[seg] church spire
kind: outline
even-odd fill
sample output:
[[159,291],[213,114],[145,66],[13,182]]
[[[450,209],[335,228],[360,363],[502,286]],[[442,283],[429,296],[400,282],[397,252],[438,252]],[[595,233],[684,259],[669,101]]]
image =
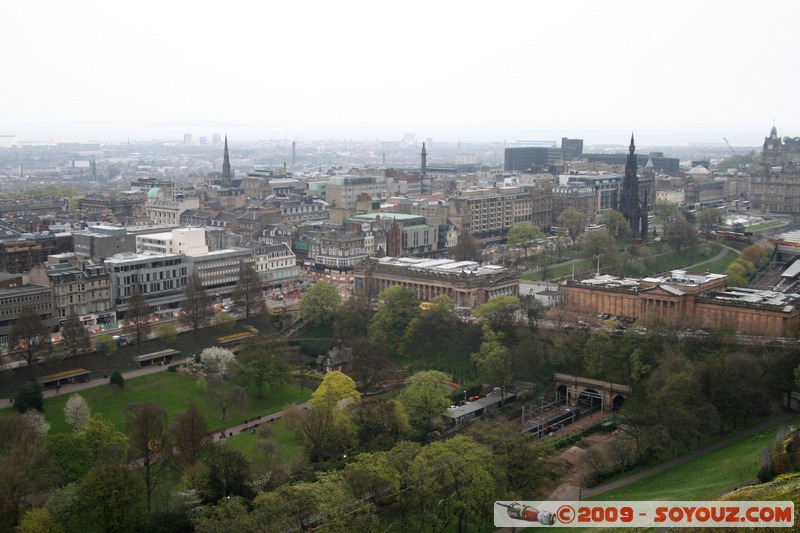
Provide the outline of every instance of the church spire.
[[225,135],[224,146],[224,152],[222,168],[222,177],[224,187],[229,187],[231,183],[231,169],[228,146],[227,135]]
[[631,138],[629,148],[629,152],[632,156],[634,154],[635,150],[634,135],[632,131]]

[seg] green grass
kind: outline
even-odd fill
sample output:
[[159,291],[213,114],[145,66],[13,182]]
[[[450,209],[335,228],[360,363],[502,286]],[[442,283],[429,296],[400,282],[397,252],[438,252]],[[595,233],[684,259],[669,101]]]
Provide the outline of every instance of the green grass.
[[[249,430],[225,439],[229,448],[237,450],[250,459],[255,472],[264,472],[267,467],[263,453],[258,449],[257,444],[261,439],[256,429],[256,434]],[[286,426],[283,421],[268,424],[273,430],[272,438],[280,447],[278,455],[273,458],[273,463],[281,463],[302,455],[303,447],[295,438],[294,431]]]
[[772,429],[755,435],[645,479],[596,496],[592,500],[607,501],[683,500],[704,500],[716,498],[720,491],[739,485],[755,476],[760,464],[760,453],[775,442],[777,430]]
[[707,271],[714,273],[724,273],[728,266],[740,257],[738,253],[732,250],[728,250],[726,254],[721,258],[687,270],[691,273],[702,273]]
[[[225,421],[220,421],[218,409],[205,401],[203,390],[199,387],[194,379],[171,372],[158,373],[127,380],[123,389],[115,392],[110,386],[102,386],[79,392],[87,401],[93,413],[100,413],[120,430],[125,431],[124,407],[131,403],[146,402],[155,402],[162,406],[167,412],[170,424],[176,414],[185,410],[192,401],[198,406],[208,424],[209,430],[213,431],[240,424],[259,415],[263,416],[279,411],[289,404],[303,403],[310,397],[311,391],[306,388],[303,392],[298,385],[288,384],[276,389],[267,391],[263,399],[256,399],[251,394],[248,408],[229,411]],[[64,420],[63,409],[69,396],[65,394],[45,399],[44,406],[46,419],[51,425],[51,434],[72,431]]]

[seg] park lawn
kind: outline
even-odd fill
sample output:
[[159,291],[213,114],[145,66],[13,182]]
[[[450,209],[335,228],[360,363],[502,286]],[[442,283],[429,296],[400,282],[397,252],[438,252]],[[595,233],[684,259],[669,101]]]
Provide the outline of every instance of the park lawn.
[[[102,386],[79,392],[87,401],[93,413],[99,413],[121,431],[125,428],[124,408],[131,403],[156,402],[166,410],[170,423],[176,414],[185,410],[192,401],[198,406],[206,421],[211,432],[243,423],[247,419],[267,415],[279,411],[288,405],[302,403],[310,399],[311,391],[307,388],[301,390],[300,386],[292,383],[272,390],[267,390],[264,398],[258,400],[250,393],[247,408],[228,411],[225,422],[220,420],[218,408],[206,402],[203,391],[194,379],[171,372],[162,372],[126,380],[124,389],[116,391],[109,386]],[[45,417],[51,425],[51,434],[72,431],[64,420],[63,409],[69,395],[64,394],[45,399],[44,404]]]
[[[225,439],[227,448],[238,450],[250,460],[254,473],[260,473],[265,471],[267,466],[263,455],[257,447],[257,442],[262,439],[258,434],[258,429],[254,435],[251,429]],[[286,423],[282,420],[269,424],[273,431],[272,438],[280,447],[279,453],[273,460],[273,464],[282,463],[303,455],[303,446],[296,440],[294,431],[290,428],[286,427]]]
[[715,499],[719,492],[741,484],[755,477],[760,465],[760,453],[775,442],[777,430],[773,428],[750,437],[645,479],[596,496],[592,500],[607,501],[685,500],[702,500]]
[[703,273],[707,271],[714,273],[724,273],[728,266],[739,258],[739,253],[729,249],[726,254],[721,258],[714,261],[691,268],[688,269],[690,273]]

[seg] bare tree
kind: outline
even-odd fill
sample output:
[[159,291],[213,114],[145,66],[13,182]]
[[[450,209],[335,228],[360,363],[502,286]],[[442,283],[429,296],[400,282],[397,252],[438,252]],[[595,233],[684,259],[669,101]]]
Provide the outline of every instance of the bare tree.
[[208,426],[196,404],[191,403],[187,410],[176,415],[170,430],[172,440],[176,453],[174,457],[176,464],[182,469],[194,464],[202,457],[206,449],[210,444],[210,439],[208,435]]
[[259,316],[264,314],[266,310],[263,298],[263,283],[260,277],[251,263],[241,263],[239,274],[239,279],[234,289],[232,297],[234,306],[236,310],[244,314],[246,321],[249,321],[251,317]]
[[456,261],[471,261],[482,262],[481,253],[479,245],[468,231],[462,231],[457,240],[455,247],[451,251]]
[[189,276],[183,293],[184,299],[181,304],[181,322],[191,326],[196,337],[198,329],[207,325],[211,319],[214,312],[211,306],[211,299],[205,290],[199,275],[195,273]]
[[155,488],[169,472],[169,460],[172,450],[172,445],[169,439],[166,411],[159,405],[154,403],[132,403],[125,408],[125,413],[127,420],[126,428],[129,439],[129,461],[136,461],[141,467],[134,470],[139,472],[145,484],[148,514],[151,510],[151,497]]
[[89,333],[80,321],[78,316],[71,311],[61,330],[62,339],[61,344],[66,354],[75,361],[78,355],[93,350]]
[[22,308],[21,312],[11,328],[9,335],[9,342],[11,349],[17,354],[23,357],[27,363],[29,376],[32,373],[32,365],[39,359],[49,356],[52,351],[52,343],[49,329],[45,326],[39,314],[30,305]]
[[134,335],[137,347],[140,347],[142,341],[145,340],[151,329],[150,318],[150,307],[137,286],[135,286],[128,305],[128,309],[125,314],[125,324],[124,329],[130,334]]
[[232,408],[241,408],[245,406],[247,402],[246,391],[239,385],[229,387],[227,382],[214,374],[206,379],[206,399],[220,409],[220,419],[225,420],[228,410]]

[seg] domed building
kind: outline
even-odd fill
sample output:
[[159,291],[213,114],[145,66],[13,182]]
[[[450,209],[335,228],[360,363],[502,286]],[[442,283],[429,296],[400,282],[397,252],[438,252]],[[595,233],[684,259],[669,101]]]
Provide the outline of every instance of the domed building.
[[148,191],[147,196],[148,201],[154,200],[158,200],[162,198],[162,194],[160,189],[156,186],[154,186]]

